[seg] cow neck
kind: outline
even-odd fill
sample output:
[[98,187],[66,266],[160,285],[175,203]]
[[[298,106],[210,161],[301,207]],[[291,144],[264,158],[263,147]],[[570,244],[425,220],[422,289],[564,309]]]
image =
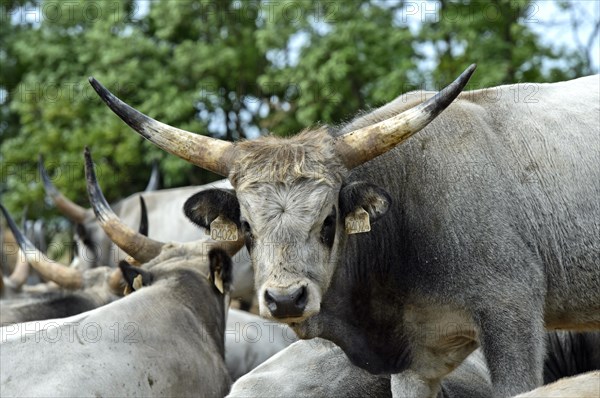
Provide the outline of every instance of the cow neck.
[[[157,275],[160,279],[148,288],[142,288],[140,292],[153,287],[157,288],[154,294],[161,298],[158,305],[164,302],[163,298],[168,297],[189,310],[195,318],[203,323],[203,330],[199,331],[213,339],[221,354],[224,358],[224,334],[226,318],[226,310],[228,306],[229,298],[228,294],[222,295],[212,283],[208,275],[197,269],[179,269],[175,271],[169,271],[162,275]],[[217,321],[205,322],[207,317]]]

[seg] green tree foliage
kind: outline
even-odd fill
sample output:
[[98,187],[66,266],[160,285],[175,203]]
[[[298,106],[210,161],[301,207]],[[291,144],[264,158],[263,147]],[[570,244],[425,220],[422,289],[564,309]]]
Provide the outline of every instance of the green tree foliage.
[[401,93],[424,85],[431,89],[449,82],[472,61],[480,64],[475,84],[484,86],[521,81],[553,81],[590,73],[590,59],[575,52],[543,45],[531,27],[531,2],[510,0],[428,3],[427,18],[417,8],[426,6],[423,2],[365,0],[316,2],[300,1],[169,1],[137,2],[132,0],[60,2],[15,0],[1,2],[0,45],[0,164],[2,201],[16,215],[28,204],[32,216],[57,214],[42,205],[43,192],[36,169],[37,153],[43,153],[55,183],[68,197],[87,207],[82,159],[83,146],[91,147],[101,184],[110,201],[143,189],[153,160],[159,160],[165,187],[209,182],[217,177],[170,155],[142,140],[104,106],[87,83],[87,76],[94,76],[117,95],[145,113],[174,126],[228,140],[251,138],[259,134],[289,135],[314,124],[343,122],[359,111],[385,103]]
[[[540,22],[540,3],[526,0],[503,0],[454,2],[447,0],[441,0],[435,3],[436,12],[434,18],[425,18],[420,33],[421,40],[426,43],[432,43],[438,65],[432,75],[434,82],[449,81],[471,63],[477,63],[480,71],[469,84],[479,88],[518,82],[548,82],[566,80],[587,74],[585,61],[576,52],[544,45],[532,28]],[[561,66],[546,66],[551,60],[561,60]]]
[[[387,102],[402,92],[402,84],[407,81],[407,74],[415,68],[415,58],[410,31],[395,22],[397,6],[367,1],[317,3],[305,2],[290,3],[282,2],[270,9],[270,18],[258,35],[259,47],[269,55],[272,61],[261,80],[265,84],[278,84],[278,97],[282,102],[275,107],[263,123],[270,130],[283,135],[293,134],[302,128],[317,123],[337,123],[353,116],[357,111]],[[297,45],[297,54],[291,59],[290,45]]]

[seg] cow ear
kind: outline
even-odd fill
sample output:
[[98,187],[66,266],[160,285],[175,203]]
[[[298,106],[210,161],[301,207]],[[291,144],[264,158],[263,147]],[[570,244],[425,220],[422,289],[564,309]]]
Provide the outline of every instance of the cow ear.
[[153,280],[153,274],[150,272],[145,270],[140,267],[133,266],[125,261],[121,261],[119,264],[124,279],[126,283],[125,294],[126,295],[132,292],[140,289],[151,284]]
[[195,194],[188,199],[184,205],[184,212],[187,218],[197,225],[210,230],[210,225],[217,217],[222,216],[236,224],[237,228],[240,228],[240,214],[239,203],[233,190],[213,189],[208,189]]
[[210,279],[220,293],[225,294],[229,293],[232,281],[232,264],[230,256],[222,249],[213,249],[208,252],[210,271]]
[[[367,232],[370,228],[369,222],[375,222],[388,212],[391,204],[391,196],[383,189],[375,185],[360,181],[351,183],[343,187],[340,192],[340,207],[341,215],[346,221],[346,229],[348,233]],[[357,229],[353,229],[351,225],[358,225]]]

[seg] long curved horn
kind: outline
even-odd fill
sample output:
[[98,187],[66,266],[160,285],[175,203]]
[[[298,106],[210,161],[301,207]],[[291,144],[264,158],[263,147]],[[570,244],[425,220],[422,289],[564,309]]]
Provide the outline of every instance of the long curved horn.
[[26,256],[22,250],[19,250],[17,260],[17,262],[13,271],[8,278],[13,288],[18,289],[26,282],[30,271],[30,267],[28,262]]
[[[118,266],[111,274],[109,277],[108,282],[109,287],[114,294],[118,295],[122,295],[125,286],[123,282],[123,276],[120,268]],[[140,196],[141,214],[140,219],[140,223],[138,228],[138,232],[144,236],[148,236],[148,225],[147,210],[146,206],[145,201],[141,195]]]
[[55,282],[64,288],[77,289],[82,287],[82,276],[79,271],[61,264],[48,260],[46,256],[35,247],[21,232],[17,227],[14,221],[3,205],[0,204],[0,209],[4,215],[11,230],[21,250],[32,267],[41,274],[44,278]]
[[233,154],[233,143],[200,135],[184,130],[173,127],[153,119],[130,106],[115,96],[94,78],[90,77],[89,82],[101,98],[115,114],[143,137],[164,150],[202,168],[226,177],[228,176],[230,160]]
[[40,153],[39,157],[38,168],[42,179],[46,194],[51,198],[60,212],[72,221],[76,223],[81,223],[85,220],[87,212],[86,209],[73,202],[60,193],[56,187],[52,183],[44,166],[43,156]]
[[426,126],[438,116],[443,110],[447,108],[463,89],[476,69],[476,65],[472,64],[453,82],[430,99],[400,114],[375,124],[345,134],[336,140],[336,149],[344,164],[350,169],[362,164],[390,150]]
[[120,248],[136,260],[142,263],[148,262],[159,254],[164,244],[146,237],[141,234],[136,232],[128,226],[124,224],[112,210],[108,204],[98,184],[94,170],[93,163],[89,149],[86,147],[84,152],[85,160],[85,169],[87,184],[88,196],[95,213],[98,221],[102,228],[112,241]]
[[160,173],[157,160],[152,161],[152,169],[150,178],[146,187],[144,190],[145,192],[149,192],[158,190],[160,185]]

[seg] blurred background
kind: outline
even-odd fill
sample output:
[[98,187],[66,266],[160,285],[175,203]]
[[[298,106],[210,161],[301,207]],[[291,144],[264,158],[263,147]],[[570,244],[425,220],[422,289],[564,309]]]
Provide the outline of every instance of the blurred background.
[[45,198],[36,163],[42,153],[54,184],[74,202],[89,208],[83,174],[82,150],[86,144],[91,148],[103,190],[110,202],[145,188],[153,161],[158,161],[163,188],[207,183],[218,178],[146,143],[101,103],[86,80],[92,75],[119,97],[150,116],[177,127],[228,140],[252,139],[264,134],[289,135],[312,125],[344,123],[359,111],[377,107],[412,89],[439,89],[451,81],[469,64],[478,63],[478,70],[467,88],[474,89],[518,82],[552,82],[598,73],[600,2],[592,1],[366,1],[190,1],[186,0],[128,1],[13,1],[1,0],[0,43],[0,200],[16,216],[27,207],[29,219],[46,219],[49,230],[63,230],[68,224]]

